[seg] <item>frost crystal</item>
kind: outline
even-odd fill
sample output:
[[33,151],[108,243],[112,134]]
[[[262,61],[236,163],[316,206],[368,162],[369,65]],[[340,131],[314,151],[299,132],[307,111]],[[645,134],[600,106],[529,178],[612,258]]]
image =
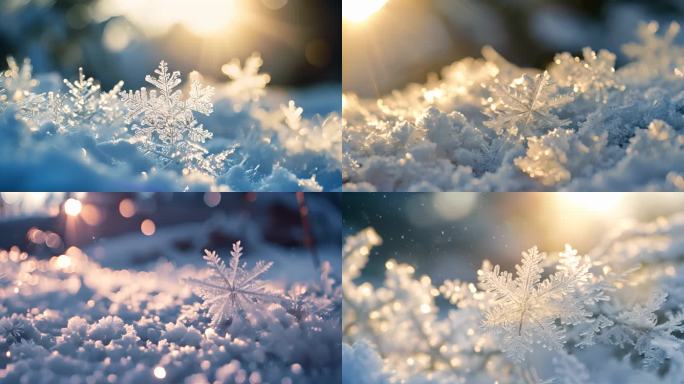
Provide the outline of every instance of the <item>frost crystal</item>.
[[140,125],[134,124],[132,128],[135,134],[134,138],[142,150],[156,161],[160,168],[180,166],[188,170],[202,170],[201,164],[207,151],[202,144],[213,135],[194,119],[193,111],[209,116],[214,110],[211,101],[214,91],[213,87],[204,87],[197,81],[192,82],[188,100],[182,100],[182,91],[174,89],[181,83],[180,72],[176,71],[170,73],[166,62],[162,61],[155,71],[158,77],[146,76],[145,80],[156,88],[148,93],[146,88],[136,91],[121,92],[121,98],[128,111],[126,117],[127,121],[138,121]]
[[63,115],[63,125],[61,129],[65,131],[74,128],[85,128],[94,131],[96,138],[112,137],[111,128],[124,118],[118,97],[123,85],[122,81],[118,82],[109,92],[103,93],[99,84],[91,77],[86,78],[81,67],[79,69],[78,80],[71,82],[65,79],[63,81],[69,91],[67,96],[59,98]]
[[581,323],[588,316],[584,302],[577,300],[573,296],[578,290],[578,286],[588,283],[591,276],[589,270],[591,263],[588,257],[578,257],[575,251],[566,246],[566,250],[560,254],[561,263],[557,272],[542,281],[543,263],[546,256],[535,247],[523,253],[521,265],[516,265],[516,278],[509,272],[501,272],[498,265],[492,268],[486,264],[478,273],[481,288],[493,295],[494,305],[486,314],[484,322],[487,328],[502,339],[501,348],[508,357],[516,361],[523,361],[526,353],[532,351],[534,345],[540,343],[546,348],[559,351],[564,343],[564,330],[555,322],[560,321],[561,325]]
[[600,50],[598,54],[586,46],[583,50],[583,60],[568,53],[563,53],[556,56],[554,60],[554,64],[549,70],[552,77],[559,86],[572,88],[574,92],[583,96],[591,99],[596,102],[606,103],[609,95],[612,90],[617,90],[621,91],[626,88],[617,80],[614,66],[615,66],[616,55],[606,50]]
[[623,51],[628,57],[633,58],[653,69],[657,69],[663,73],[672,73],[679,64],[681,64],[682,48],[673,43],[680,30],[680,25],[676,22],[672,22],[662,36],[658,36],[659,24],[654,21],[647,23],[643,23],[638,27],[637,35],[641,41],[638,43],[631,43],[623,45]]
[[204,302],[204,306],[207,307],[212,318],[211,326],[222,326],[228,321],[235,321],[237,316],[245,317],[249,315],[257,315],[263,312],[262,303],[277,302],[283,300],[281,295],[271,292],[267,283],[257,278],[272,266],[272,262],[265,262],[259,261],[253,269],[247,271],[244,265],[239,264],[243,249],[239,241],[234,243],[231,253],[232,257],[228,269],[215,252],[206,250],[204,258],[213,270],[212,276],[206,281],[190,278],[185,280],[196,287]]
[[234,59],[222,66],[222,72],[228,76],[231,80],[227,88],[227,92],[234,104],[234,109],[239,112],[243,107],[249,103],[258,101],[265,93],[265,88],[271,79],[269,74],[259,73],[260,68],[263,64],[263,60],[259,54],[255,53],[245,60],[244,67],[241,67],[239,59]]
[[294,131],[299,132],[301,125],[302,118],[303,108],[297,107],[294,101],[290,100],[287,106],[281,104],[280,108],[282,112],[287,126]]
[[542,133],[550,129],[562,127],[570,124],[571,120],[562,120],[550,111],[570,102],[574,98],[570,95],[559,95],[547,71],[532,78],[526,74],[514,80],[508,85],[502,85],[497,79],[490,88],[491,96],[486,100],[487,106],[484,112],[491,119],[484,124],[494,129],[500,134],[506,132],[513,136],[530,136]]
[[20,100],[35,88],[38,84],[38,80],[32,78],[32,74],[33,68],[30,59],[26,58],[20,67],[12,56],[7,57],[8,68],[4,73],[4,78],[2,82],[2,87],[8,91],[9,98],[15,100]]

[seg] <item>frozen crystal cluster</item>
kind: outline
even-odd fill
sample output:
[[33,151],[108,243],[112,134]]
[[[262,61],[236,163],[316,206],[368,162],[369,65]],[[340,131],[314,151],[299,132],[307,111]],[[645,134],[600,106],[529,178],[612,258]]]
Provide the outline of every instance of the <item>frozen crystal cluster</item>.
[[364,281],[361,273],[373,249],[383,241],[371,227],[346,239],[343,254],[343,382],[371,384],[394,383],[679,383],[684,372],[684,354],[682,339],[684,328],[684,309],[681,304],[684,297],[682,250],[684,243],[684,215],[645,224],[626,223],[619,225],[585,256],[568,245],[560,252],[545,253],[534,247],[524,253],[513,274],[485,261],[472,282],[448,280],[436,284],[427,276],[416,276],[414,267],[389,259],[385,265],[385,280],[378,283]]
[[184,86],[181,73],[170,69],[163,60],[153,74],[144,78],[153,89],[142,88],[135,91],[124,91],[124,82],[119,82],[110,90],[104,91],[96,80],[87,76],[81,68],[75,80],[54,81],[54,76],[44,75],[34,78],[30,61],[26,60],[20,65],[12,58],[8,58],[9,69],[0,74],[0,148],[3,154],[0,171],[11,183],[2,186],[14,190],[169,190],[308,191],[339,190],[341,186],[341,120],[337,112],[325,112],[328,116],[308,116],[291,101],[285,104],[266,90],[270,75],[259,73],[262,62],[259,54],[253,54],[241,68],[239,61],[232,61],[223,67],[229,82],[207,86],[202,84],[200,75],[194,72]]
[[683,159],[681,130],[684,126],[684,48],[674,42],[680,27],[674,22],[662,31],[656,22],[640,25],[637,42],[625,45],[622,50],[632,62],[615,69],[616,56],[608,51],[585,48],[579,58],[567,53],[558,54],[546,70],[519,68],[504,59],[490,47],[483,48],[483,59],[467,58],[444,68],[440,77],[433,76],[424,84],[414,84],[380,99],[362,99],[353,94],[345,94],[343,100],[344,160],[343,181],[345,191],[437,191],[441,190],[504,191],[535,190],[682,190]]

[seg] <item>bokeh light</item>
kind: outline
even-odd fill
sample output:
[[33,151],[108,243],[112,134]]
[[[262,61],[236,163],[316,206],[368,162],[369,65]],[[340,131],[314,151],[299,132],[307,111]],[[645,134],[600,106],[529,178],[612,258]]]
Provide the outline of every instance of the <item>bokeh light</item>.
[[81,217],[88,225],[93,226],[99,225],[103,220],[103,216],[99,209],[95,205],[91,204],[87,204],[82,207]]
[[130,199],[123,199],[119,204],[119,212],[123,218],[130,218],[134,216],[136,212],[136,207],[134,202]]
[[164,379],[166,376],[166,372],[165,368],[161,367],[157,366],[159,367],[155,367],[154,371],[154,376],[159,379]]
[[155,222],[149,219],[145,219],[141,224],[141,231],[144,235],[148,236],[152,236],[155,232],[156,231],[156,227]]
[[218,192],[208,192],[204,193],[203,199],[206,205],[210,207],[215,207],[220,203],[221,199],[221,194]]
[[72,217],[78,216],[81,212],[82,208],[82,204],[79,200],[72,198],[68,198],[64,204],[64,209],[65,213],[69,216],[74,216]]

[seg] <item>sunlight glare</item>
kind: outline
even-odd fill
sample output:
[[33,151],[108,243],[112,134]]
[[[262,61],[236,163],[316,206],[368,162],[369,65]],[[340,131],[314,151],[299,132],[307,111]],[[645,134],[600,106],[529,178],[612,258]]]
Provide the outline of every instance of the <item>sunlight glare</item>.
[[176,24],[181,24],[193,32],[201,36],[211,36],[229,27],[237,18],[238,9],[236,0],[196,0],[192,1],[182,0],[148,0],[144,1],[134,0],[105,0],[100,11],[103,15],[123,15],[131,22],[154,34],[163,33]]
[[615,210],[621,203],[624,196],[622,193],[599,192],[593,193],[588,193],[581,192],[577,193],[561,193],[557,196],[560,198],[559,204],[567,204],[590,211],[600,213],[606,213]]
[[364,21],[384,7],[389,0],[343,0],[342,9],[343,18],[354,23],[359,23]]

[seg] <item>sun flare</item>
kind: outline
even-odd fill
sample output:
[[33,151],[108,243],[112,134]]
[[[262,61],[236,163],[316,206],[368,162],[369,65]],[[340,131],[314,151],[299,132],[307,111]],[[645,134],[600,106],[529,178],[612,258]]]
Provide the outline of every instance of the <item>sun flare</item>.
[[364,21],[382,9],[386,5],[389,0],[344,0],[342,6],[342,13],[344,19],[355,23],[359,23]]

